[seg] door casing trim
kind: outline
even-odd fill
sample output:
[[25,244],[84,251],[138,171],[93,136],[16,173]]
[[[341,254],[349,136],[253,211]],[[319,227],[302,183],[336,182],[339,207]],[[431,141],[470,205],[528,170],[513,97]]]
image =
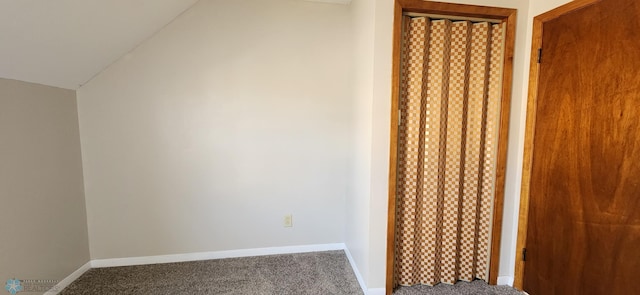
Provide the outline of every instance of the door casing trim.
[[402,40],[402,23],[403,13],[407,12],[491,19],[498,20],[506,26],[504,57],[502,84],[502,98],[501,102],[499,136],[494,202],[489,279],[489,283],[495,286],[497,282],[500,254],[500,248],[503,213],[505,176],[509,125],[509,117],[511,102],[511,92],[513,77],[513,67],[517,10],[513,9],[448,3],[418,0],[395,0],[394,9],[392,87],[390,152],[388,209],[386,279],[386,294],[391,295],[393,291],[393,280],[395,253],[395,241],[396,197],[398,121],[398,108],[399,104]]

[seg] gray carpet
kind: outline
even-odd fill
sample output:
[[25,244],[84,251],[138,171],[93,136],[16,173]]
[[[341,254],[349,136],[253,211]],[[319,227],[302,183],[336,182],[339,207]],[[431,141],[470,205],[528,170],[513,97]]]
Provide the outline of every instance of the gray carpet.
[[[343,250],[322,252],[227,259],[122,267],[91,269],[62,291],[59,295],[156,294],[197,294],[288,295],[323,295],[327,294],[356,295],[363,294]],[[457,294],[520,295],[525,294],[504,286],[489,286],[480,280],[471,283],[461,282],[453,286],[442,284],[432,287],[425,286],[401,287],[394,292],[395,295],[433,294],[450,295]]]
[[459,282],[454,285],[440,284],[433,287],[425,286],[400,287],[394,291],[393,295],[430,295],[434,294],[443,295],[522,295],[526,294],[508,286],[491,286],[483,281],[477,280],[472,282]]
[[190,262],[109,268],[91,269],[62,291],[61,295],[89,294],[93,295],[110,294],[257,294],[263,295],[276,294],[307,294],[311,295],[322,294],[363,294],[350,265],[343,251],[329,251],[325,252],[226,259]]

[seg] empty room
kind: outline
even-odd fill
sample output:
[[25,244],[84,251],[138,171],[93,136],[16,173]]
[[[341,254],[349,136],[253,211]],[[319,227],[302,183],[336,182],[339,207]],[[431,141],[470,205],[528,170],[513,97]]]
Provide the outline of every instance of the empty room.
[[625,0],[263,0],[0,0],[0,202],[0,274],[5,294],[357,294],[497,294],[501,295],[634,294],[640,263],[640,2]]

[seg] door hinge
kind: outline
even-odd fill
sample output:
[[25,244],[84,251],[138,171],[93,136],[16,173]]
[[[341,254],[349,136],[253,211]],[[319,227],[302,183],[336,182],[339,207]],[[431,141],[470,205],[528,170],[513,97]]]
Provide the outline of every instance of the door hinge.
[[542,59],[542,48],[539,48],[538,51],[538,56],[537,63],[540,64]]
[[523,248],[522,253],[522,260],[525,261],[526,261],[526,259],[527,249],[525,248]]

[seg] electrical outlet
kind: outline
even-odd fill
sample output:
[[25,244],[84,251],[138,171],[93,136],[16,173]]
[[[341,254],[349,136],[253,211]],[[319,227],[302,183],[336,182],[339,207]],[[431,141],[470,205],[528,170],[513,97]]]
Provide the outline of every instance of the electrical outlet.
[[285,215],[283,221],[283,226],[286,227],[293,227],[292,216],[290,213],[289,215]]

